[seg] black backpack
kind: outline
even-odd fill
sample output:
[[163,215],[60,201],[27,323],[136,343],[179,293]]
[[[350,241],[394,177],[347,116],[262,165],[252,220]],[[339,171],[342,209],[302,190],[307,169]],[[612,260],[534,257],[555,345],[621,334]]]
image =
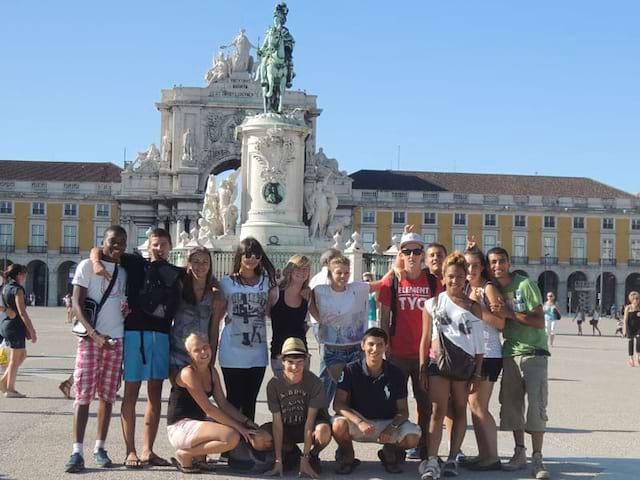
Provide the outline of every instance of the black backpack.
[[[392,274],[391,289],[390,323],[389,328],[390,337],[395,336],[396,327],[397,303],[398,277],[394,274]],[[427,274],[427,280],[430,294],[433,299],[437,292],[437,284],[438,278],[426,269],[422,271]]]
[[144,279],[138,298],[138,304],[143,312],[151,316],[168,320],[173,318],[180,300],[180,289],[179,280],[181,279],[183,271],[165,261],[155,261],[157,262],[146,263]]

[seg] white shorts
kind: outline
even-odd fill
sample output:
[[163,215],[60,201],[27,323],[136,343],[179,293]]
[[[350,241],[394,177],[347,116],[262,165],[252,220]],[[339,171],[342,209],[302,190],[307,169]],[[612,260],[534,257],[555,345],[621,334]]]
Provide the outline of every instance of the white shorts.
[[167,427],[168,438],[170,443],[176,450],[181,449],[187,449],[193,447],[192,442],[200,427],[207,422],[185,418]]
[[[374,426],[374,431],[369,434],[365,434],[360,431],[356,424],[351,422],[343,416],[334,416],[330,419],[332,424],[336,421],[341,419],[347,422],[349,426],[349,433],[353,441],[368,443],[380,443],[378,439],[383,430],[389,426],[394,419],[376,420],[365,420]],[[415,435],[419,437],[421,434],[421,430],[419,426],[409,421],[406,421],[397,429],[398,433],[395,440],[395,443],[399,443],[408,435]]]

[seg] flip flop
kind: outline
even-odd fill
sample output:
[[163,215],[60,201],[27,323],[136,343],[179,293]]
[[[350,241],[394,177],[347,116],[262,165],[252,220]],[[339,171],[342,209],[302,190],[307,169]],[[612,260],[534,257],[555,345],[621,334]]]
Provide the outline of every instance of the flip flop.
[[142,469],[143,467],[142,463],[141,462],[138,458],[129,460],[129,459],[128,455],[123,463],[123,464],[126,469]]
[[150,466],[163,467],[167,467],[172,466],[172,463],[163,458],[160,457],[154,454],[154,455],[150,457],[146,460],[141,460],[141,464],[144,466],[148,465]]
[[358,467],[361,463],[362,462],[358,459],[354,458],[353,462],[349,463],[343,463],[339,464],[335,471],[336,474],[341,475],[347,475],[352,473],[354,469]]
[[174,457],[172,457],[171,460],[171,465],[172,465],[179,471],[184,474],[200,474],[201,470],[197,467],[193,466],[191,467],[186,467],[182,466],[178,460]]

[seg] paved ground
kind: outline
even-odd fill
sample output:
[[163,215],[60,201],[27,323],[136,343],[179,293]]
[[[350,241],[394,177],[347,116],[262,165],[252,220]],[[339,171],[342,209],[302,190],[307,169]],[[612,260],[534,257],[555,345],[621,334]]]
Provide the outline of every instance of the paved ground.
[[[559,332],[550,365],[550,419],[545,451],[548,466],[555,479],[603,478],[620,480],[640,478],[640,406],[638,390],[640,368],[632,369],[626,365],[626,341],[613,337],[614,322],[608,318],[601,322],[605,337],[575,336],[575,323],[566,318],[559,322]],[[69,477],[61,472],[71,450],[72,401],[63,399],[56,387],[71,372],[75,350],[74,339],[63,322],[63,310],[58,308],[31,308],[30,312],[38,328],[39,340],[35,346],[28,346],[30,356],[21,371],[18,381],[19,390],[28,395],[28,399],[6,399],[0,396],[0,479],[53,479]],[[117,478],[164,479],[181,478],[179,473],[171,469],[128,471],[120,467],[106,471],[90,469],[86,475],[104,480]],[[355,479],[391,477],[379,467],[376,456],[377,446],[356,445],[356,454],[364,463],[351,477]],[[118,415],[120,408],[118,403],[106,449],[115,461],[123,461],[124,449]],[[460,470],[463,478],[512,480],[530,477],[529,472],[481,474]],[[166,434],[166,425],[163,417],[157,442],[157,452],[168,458],[172,453]],[[499,451],[504,458],[510,456],[513,446],[510,433],[499,433]],[[91,416],[84,448],[90,452],[95,439],[95,417]],[[266,421],[268,417],[264,389],[259,398],[258,421]],[[408,462],[404,474],[393,478],[417,478],[417,462]],[[473,454],[475,449],[473,433],[469,430],[463,448],[466,453]],[[333,462],[325,462],[325,478],[332,478]],[[335,446],[333,442],[322,457],[328,460],[332,459]],[[226,478],[229,473],[221,468],[217,477]],[[496,393],[493,411],[498,412]],[[313,367],[317,372],[317,357]]]

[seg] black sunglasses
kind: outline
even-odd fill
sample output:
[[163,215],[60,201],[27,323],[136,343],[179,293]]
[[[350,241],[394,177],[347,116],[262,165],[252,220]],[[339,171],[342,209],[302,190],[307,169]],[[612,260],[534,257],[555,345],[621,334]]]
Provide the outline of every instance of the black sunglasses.
[[250,251],[246,251],[245,253],[244,251],[244,256],[246,259],[250,259],[253,256],[256,260],[260,260],[262,257],[263,256],[259,253],[257,253]]
[[402,248],[401,253],[406,256],[410,256],[412,254],[416,256],[422,255],[421,254],[425,251],[421,248],[416,248],[412,249],[403,249]]

